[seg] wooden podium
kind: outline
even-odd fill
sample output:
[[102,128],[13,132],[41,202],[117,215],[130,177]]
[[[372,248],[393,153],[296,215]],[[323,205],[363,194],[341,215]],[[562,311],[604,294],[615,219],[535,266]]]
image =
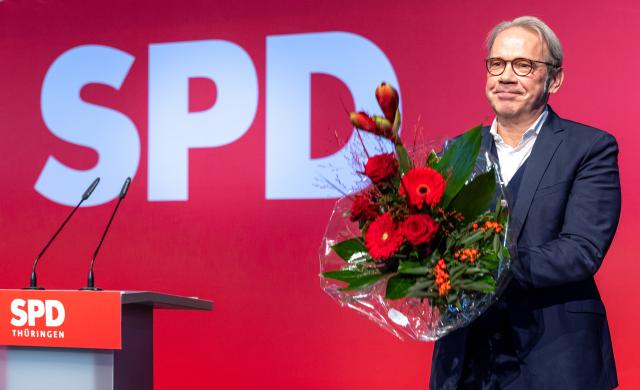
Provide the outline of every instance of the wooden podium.
[[212,310],[212,301],[152,292],[128,291],[0,290],[0,390],[153,390],[153,309],[192,310]]

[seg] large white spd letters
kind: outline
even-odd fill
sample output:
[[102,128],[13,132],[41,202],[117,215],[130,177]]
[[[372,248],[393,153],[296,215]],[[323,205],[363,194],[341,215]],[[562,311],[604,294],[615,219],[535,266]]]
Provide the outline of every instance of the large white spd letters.
[[[253,124],[258,107],[259,87],[258,74],[248,53],[237,44],[222,39],[154,44],[148,47],[148,201],[188,201],[189,150],[196,148],[220,148],[241,138]],[[384,52],[363,36],[345,32],[324,32],[319,33],[270,36],[266,38],[266,77],[265,84],[266,124],[265,195],[267,199],[299,199],[339,197],[340,193],[335,188],[318,186],[318,178],[336,178],[348,189],[355,189],[360,179],[349,165],[349,149],[357,149],[355,134],[344,148],[330,156],[311,159],[311,76],[315,73],[329,74],[339,79],[349,88],[357,108],[375,112],[378,108],[372,93],[378,83],[384,81],[399,86],[394,71]],[[41,112],[47,128],[59,139],[95,150],[99,157],[97,164],[89,170],[76,170],[50,155],[35,184],[35,189],[44,197],[60,204],[75,205],[84,188],[99,175],[103,181],[85,205],[98,205],[110,201],[118,195],[123,178],[136,175],[141,157],[140,129],[122,112],[83,101],[80,96],[81,89],[88,84],[103,84],[119,90],[135,63],[135,56],[115,48],[99,45],[83,45],[66,50],[52,63],[44,78],[41,94]],[[216,103],[206,111],[188,112],[189,78],[211,79],[217,87]],[[374,149],[380,145],[366,133],[364,143]],[[361,68],[366,57],[366,69]]]

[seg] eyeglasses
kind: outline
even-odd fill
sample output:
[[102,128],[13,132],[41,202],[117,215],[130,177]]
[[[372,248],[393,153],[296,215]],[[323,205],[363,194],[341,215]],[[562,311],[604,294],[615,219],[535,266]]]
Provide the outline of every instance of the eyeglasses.
[[557,67],[554,64],[542,61],[533,60],[525,58],[518,58],[511,60],[505,60],[498,57],[490,58],[485,60],[486,68],[489,73],[494,76],[498,76],[504,73],[507,63],[511,63],[512,69],[517,76],[526,76],[533,72],[535,68],[534,64],[537,63],[544,64],[551,67]]

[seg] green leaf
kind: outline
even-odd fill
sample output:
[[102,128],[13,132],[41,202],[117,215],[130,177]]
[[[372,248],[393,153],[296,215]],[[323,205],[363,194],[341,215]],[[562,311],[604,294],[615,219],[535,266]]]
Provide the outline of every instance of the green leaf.
[[494,169],[479,175],[467,185],[462,188],[449,205],[449,209],[452,209],[462,213],[466,221],[472,221],[478,216],[486,211],[494,195],[496,186]]
[[398,158],[400,171],[404,174],[409,171],[412,167],[412,164],[407,152],[405,148],[401,144],[397,144],[395,148],[396,148],[396,153]]
[[469,130],[454,140],[444,153],[436,168],[448,182],[441,202],[445,209],[458,193],[465,183],[473,170],[478,156],[481,144],[481,125]]
[[340,289],[342,291],[347,291],[356,290],[374,283],[382,279],[385,275],[376,270],[357,271],[353,270],[339,270],[337,271],[331,271],[322,273],[323,277],[342,281],[348,283],[348,286]]
[[457,264],[450,267],[449,269],[450,279],[452,283],[456,281],[465,271],[468,267],[469,266],[465,263],[460,263],[462,264]]
[[485,268],[473,267],[469,267],[471,268],[467,268],[464,272],[465,275],[475,275],[484,274],[488,273],[488,270],[484,269]]
[[484,261],[480,261],[479,259],[478,264],[488,272],[490,272],[494,271],[498,269],[499,264],[498,262]]
[[481,292],[486,294],[489,293],[493,292],[495,290],[495,286],[482,282],[471,282],[461,286],[463,289]]
[[420,298],[430,298],[435,299],[433,298],[438,298],[439,296],[438,292],[434,291],[426,290],[422,290],[418,291],[409,291],[407,295],[407,296],[411,297]]
[[360,239],[356,238],[346,240],[338,243],[332,246],[332,248],[337,255],[341,258],[347,261],[351,260],[354,254],[362,254],[362,252],[368,256],[367,250],[365,246]]
[[460,239],[460,244],[464,246],[471,244],[472,244],[483,238],[484,238],[484,231],[482,230],[477,230],[477,231],[466,237],[461,240]]
[[397,109],[395,115],[394,121],[392,126],[392,130],[393,134],[397,139],[398,137],[399,130],[401,123],[401,116],[400,111],[401,110]]
[[400,275],[396,275],[388,279],[385,297],[387,299],[399,299],[405,297],[410,287],[414,285],[414,280],[404,278]]
[[492,276],[488,275],[480,280],[476,281],[466,281],[461,284],[461,288],[468,290],[476,291],[484,293],[490,293],[494,291],[496,286],[495,281]]
[[435,151],[432,150],[429,154],[427,158],[427,165],[432,168],[436,167],[440,160],[440,158]]
[[435,286],[435,280],[428,278],[424,277],[422,278],[417,278],[413,286],[409,289],[409,293],[416,292],[423,290],[429,289]]
[[477,263],[487,270],[489,271],[493,271],[497,269],[499,264],[499,260],[498,256],[492,253],[487,253],[483,255],[477,260]]
[[490,261],[499,261],[498,257],[495,253],[487,252],[480,257],[479,260]]
[[423,266],[420,262],[408,261],[401,261],[398,268],[397,272],[401,274],[416,275],[425,275],[433,267]]
[[452,304],[456,303],[456,302],[458,299],[458,292],[455,290],[450,290],[450,292],[446,295],[446,299],[447,303]]

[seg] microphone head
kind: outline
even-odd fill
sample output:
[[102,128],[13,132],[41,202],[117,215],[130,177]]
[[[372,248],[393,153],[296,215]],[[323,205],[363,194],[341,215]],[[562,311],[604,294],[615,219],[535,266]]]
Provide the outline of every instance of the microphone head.
[[91,184],[84,193],[82,197],[82,199],[83,201],[88,199],[97,186],[100,180],[100,177],[97,177]]
[[127,177],[127,178],[123,184],[119,196],[120,199],[123,199],[127,193],[131,182],[131,178],[129,177]]

